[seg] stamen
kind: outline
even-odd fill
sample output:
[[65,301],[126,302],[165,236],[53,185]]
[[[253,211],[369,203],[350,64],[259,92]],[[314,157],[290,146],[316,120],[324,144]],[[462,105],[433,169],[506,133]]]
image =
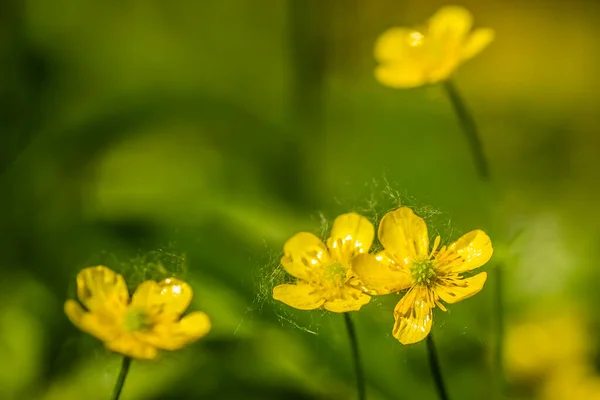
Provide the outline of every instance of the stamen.
[[414,283],[427,286],[432,286],[436,281],[437,275],[436,270],[432,262],[428,260],[421,260],[413,262],[413,263],[410,269],[411,273]]
[[441,241],[441,237],[439,235],[435,238],[434,243],[431,252],[429,256],[429,259],[432,259]]
[[125,330],[130,332],[137,331],[141,331],[149,329],[152,325],[151,321],[146,312],[138,310],[128,310],[124,317],[123,323]]

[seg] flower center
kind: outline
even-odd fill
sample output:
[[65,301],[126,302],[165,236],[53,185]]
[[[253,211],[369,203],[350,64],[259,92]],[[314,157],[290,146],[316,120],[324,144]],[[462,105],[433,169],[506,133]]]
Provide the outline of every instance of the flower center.
[[145,330],[149,329],[152,325],[150,319],[146,313],[142,311],[138,310],[128,310],[124,318],[124,326],[125,330],[132,332],[133,331],[138,331]]
[[347,269],[343,264],[339,263],[335,263],[330,265],[326,268],[325,275],[325,279],[330,283],[335,286],[342,286],[345,282],[346,275]]
[[426,285],[431,285],[435,280],[436,276],[436,272],[432,262],[429,260],[421,260],[414,262],[410,269],[413,281],[417,284]]

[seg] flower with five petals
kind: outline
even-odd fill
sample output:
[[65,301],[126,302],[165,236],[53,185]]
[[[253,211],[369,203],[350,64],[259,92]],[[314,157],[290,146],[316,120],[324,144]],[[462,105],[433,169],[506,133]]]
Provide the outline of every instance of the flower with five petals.
[[376,255],[366,254],[360,255],[354,260],[353,269],[366,288],[376,294],[381,295],[408,289],[394,309],[395,324],[393,328],[393,336],[403,344],[411,344],[422,340],[430,333],[433,317],[433,310],[436,306],[446,312],[445,306],[440,301],[452,304],[472,296],[481,290],[487,278],[486,271],[470,277],[464,277],[463,274],[481,266],[489,260],[493,252],[490,239],[482,230],[475,230],[466,234],[453,243],[438,250],[440,237],[436,237],[431,251],[427,227],[423,219],[414,214],[410,208],[402,207],[385,215],[379,224],[378,237],[385,250]]
[[204,312],[193,312],[180,319],[182,314],[190,304],[193,294],[191,287],[185,282],[170,277],[160,282],[146,281],[140,284],[130,299],[126,284],[122,276],[104,266],[84,268],[77,276],[77,296],[87,311],[76,301],[71,299],[67,300],[64,307],[66,314],[74,325],[102,341],[107,349],[133,358],[150,360],[156,357],[159,349],[166,350],[178,350],[204,336],[210,329],[210,320]]
[[354,213],[339,215],[334,222],[331,233],[326,246],[316,235],[305,232],[300,232],[289,239],[284,246],[284,255],[281,260],[281,264],[288,273],[296,278],[296,282],[292,284],[283,284],[276,286],[273,290],[273,298],[295,308],[303,310],[311,310],[323,307],[327,310],[338,313],[358,310],[370,301],[370,297],[354,286],[356,278],[352,270],[352,263],[357,255],[368,252],[374,239],[374,227],[366,218]]
[[471,32],[473,21],[472,13],[460,6],[445,6],[436,12],[429,20],[427,25],[422,29],[399,27],[390,28],[377,39],[374,50],[375,59],[381,64],[375,69],[375,75],[378,81],[384,85],[396,88],[409,88],[434,83],[448,79],[453,72],[463,63],[483,50],[494,39],[494,30],[482,27]]

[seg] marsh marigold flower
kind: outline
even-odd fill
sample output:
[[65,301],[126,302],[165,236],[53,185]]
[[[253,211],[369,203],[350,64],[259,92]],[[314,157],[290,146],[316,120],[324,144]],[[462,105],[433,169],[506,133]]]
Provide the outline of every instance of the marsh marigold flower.
[[487,28],[482,28],[471,31],[473,20],[472,14],[464,8],[459,6],[446,6],[437,11],[422,29],[401,27],[390,28],[377,39],[374,51],[375,58],[380,64],[375,71],[376,79],[384,85],[396,88],[405,88],[414,87],[446,80],[462,63],[476,55],[486,47],[494,38],[494,31]]
[[379,295],[408,290],[396,306],[394,311],[395,323],[392,334],[403,344],[415,343],[425,338],[431,330],[433,315],[432,310],[437,306],[444,311],[447,311],[441,301],[452,304],[478,293],[483,286],[488,274],[483,272],[471,277],[463,277],[463,273],[468,272],[485,264],[490,258],[493,251],[490,239],[482,230],[475,230],[468,233],[453,243],[438,250],[441,238],[437,236],[431,250],[427,227],[423,219],[414,214],[412,210],[406,207],[402,207],[385,215],[379,224],[378,237],[385,250],[375,255],[368,254],[357,256],[352,267],[367,289]]
[[294,284],[284,284],[276,286],[273,290],[273,298],[297,309],[310,310],[322,307],[330,311],[340,313],[358,310],[370,301],[370,296],[355,287],[351,284],[356,278],[352,270],[352,262],[356,255],[368,252],[374,239],[374,227],[366,218],[354,213],[348,213],[340,216],[335,220],[331,231],[331,235],[326,246],[316,235],[305,232],[300,232],[289,239],[284,246],[284,255],[280,263],[286,271],[297,279]]
[[123,277],[105,266],[84,268],[77,276],[77,296],[87,311],[75,300],[67,300],[64,307],[68,317],[78,328],[94,336],[103,342],[108,349],[137,359],[154,359],[157,355],[158,349],[169,350],[177,350],[202,337],[210,330],[210,321],[207,315],[201,312],[193,312],[180,318],[189,305],[193,295],[191,287],[184,282],[171,277],[160,282],[146,281],[140,284],[131,298],[131,300]]

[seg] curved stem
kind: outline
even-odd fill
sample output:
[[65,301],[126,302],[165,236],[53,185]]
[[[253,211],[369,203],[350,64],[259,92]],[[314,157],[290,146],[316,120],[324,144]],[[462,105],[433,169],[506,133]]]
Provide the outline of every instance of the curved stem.
[[488,162],[484,152],[482,144],[474,118],[468,109],[457,88],[451,80],[446,80],[443,85],[467,140],[469,144],[470,148],[478,174],[484,180],[490,180]]
[[126,378],[129,370],[132,359],[130,357],[124,356],[120,372],[116,383],[115,384],[112,395],[111,396],[111,400],[118,400],[120,396]]
[[361,363],[360,359],[357,339],[356,334],[353,323],[351,317],[349,313],[344,313],[344,317],[348,334],[350,341],[354,362],[358,395],[358,400],[366,400],[364,377]]
[[436,387],[437,392],[440,400],[449,400],[448,394],[443,380],[441,369],[437,353],[432,334],[431,333],[426,337],[427,345],[428,355],[432,376],[434,380]]
[[[483,150],[483,146],[481,141],[476,123],[457,87],[452,81],[446,80],[443,85],[446,93],[452,105],[469,145],[476,168],[480,178],[489,183],[491,179],[489,169],[488,161]],[[503,344],[504,324],[503,275],[502,273],[503,265],[499,263],[495,268],[490,271],[490,277],[494,282],[494,315],[495,315],[493,339],[493,357],[495,370],[493,379],[497,398],[503,398],[504,388]]]

